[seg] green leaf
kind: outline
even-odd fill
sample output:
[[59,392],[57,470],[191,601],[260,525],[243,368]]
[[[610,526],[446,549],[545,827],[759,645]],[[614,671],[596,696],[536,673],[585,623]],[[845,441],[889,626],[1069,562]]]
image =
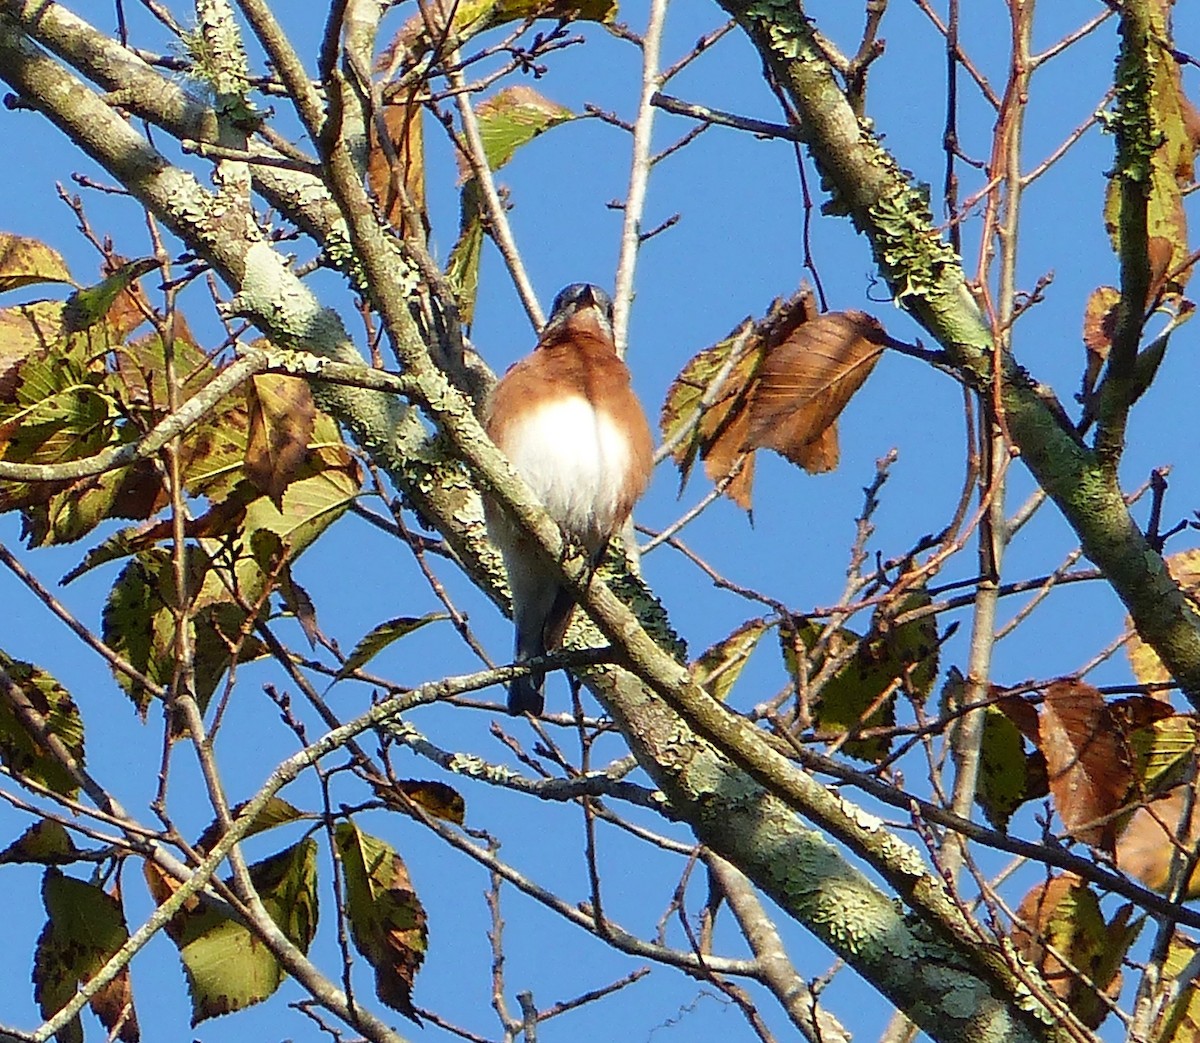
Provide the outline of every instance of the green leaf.
[[[174,614],[162,589],[162,576],[172,568],[166,551],[152,550],[140,554],[124,568],[113,585],[102,613],[102,635],[106,643],[130,665],[158,685],[167,686],[173,678],[177,662]],[[133,701],[139,714],[144,718],[152,695],[140,684],[121,672],[114,671],[115,680]]]
[[[83,342],[73,341],[27,358],[17,371],[15,390],[9,401],[0,406],[0,457],[12,463],[57,464],[90,457],[110,443],[116,429],[117,412],[114,400],[100,385],[104,375],[86,361]],[[62,488],[61,483],[4,481],[0,483],[0,511],[43,503]]]
[[521,85],[506,88],[480,103],[475,110],[489,168],[496,170],[507,164],[518,149],[553,127],[576,118],[572,110],[549,100],[531,87]]
[[[79,985],[91,979],[128,940],[128,931],[119,901],[96,886],[67,876],[52,867],[44,876],[42,893],[48,919],[39,938],[35,952],[33,977],[36,1000],[44,1018],[56,1013],[74,996]],[[133,1043],[139,1038],[127,968],[91,999],[90,1005],[110,1032],[120,1021],[119,1039]],[[83,1043],[83,1032],[80,1020],[77,1016],[56,1035],[58,1043]]]
[[165,504],[166,495],[161,477],[152,460],[144,460],[135,464],[84,478],[59,486],[63,490],[53,494],[46,503],[25,508],[23,533],[31,547],[68,544],[83,538],[104,521],[116,519],[146,520]]
[[998,830],[1006,831],[1011,815],[1026,801],[1043,796],[1048,792],[1045,763],[1040,753],[1027,751],[1021,730],[1000,707],[990,705],[984,708],[984,722],[981,742],[979,775],[976,800],[990,823]]
[[432,622],[445,620],[450,617],[445,613],[430,613],[420,617],[397,617],[380,624],[367,633],[357,644],[338,672],[335,679],[344,678],[363,666],[394,641],[400,639]]
[[[312,817],[281,798],[273,795],[266,803],[255,818],[253,823],[244,834],[246,838],[279,826]],[[196,842],[195,847],[202,851],[210,851],[222,834],[219,821],[214,820]],[[240,804],[230,808],[230,816],[234,819],[238,818],[244,810],[246,804]]]
[[[895,723],[895,701],[902,690],[915,699],[924,699],[931,691],[937,675],[938,639],[935,616],[925,615],[897,626],[893,619],[931,604],[928,594],[922,589],[906,593],[884,611],[877,612],[871,632],[861,639],[845,628],[838,629],[807,665],[808,679],[816,678],[826,662],[849,656],[844,665],[810,696],[813,725],[818,734],[834,737],[875,728],[889,728]],[[883,758],[891,747],[891,735],[848,739],[840,745],[843,753],[874,763]],[[795,650],[789,646],[789,628],[803,647],[812,652],[823,629],[812,623],[805,621],[781,631],[786,666],[796,676]]]
[[361,832],[350,821],[336,826],[335,837],[342,864],[347,914],[355,946],[375,970],[376,994],[381,1001],[420,1024],[410,999],[415,977],[424,958],[428,942],[426,914],[415,892],[403,861],[393,848],[380,839]]
[[468,326],[472,323],[478,288],[479,274],[484,236],[484,226],[478,181],[471,177],[463,185],[460,201],[460,228],[459,237],[451,251],[446,267],[446,275],[456,292],[461,320]]
[[[285,980],[286,973],[255,933],[240,923],[194,899],[168,924],[167,932],[179,948],[192,1000],[192,1026],[212,1017],[240,1010],[269,998]],[[268,913],[291,942],[306,954],[316,931],[318,912],[316,865],[317,844],[309,838],[249,867],[249,873]],[[160,904],[179,886],[149,861],[144,866],[152,894]]]
[[[7,675],[17,693],[25,699],[44,723],[48,732],[60,741],[70,756],[81,767],[84,762],[84,731],[82,719],[72,697],[49,673],[34,665],[13,659],[0,651],[0,666]],[[0,699],[0,761],[16,776],[44,786],[61,795],[74,797],[80,790],[69,772],[30,730],[13,709],[9,699]]]
[[72,283],[72,278],[64,260],[57,251],[39,240],[7,233],[0,233],[0,293],[37,283],[53,282]]
[[702,686],[715,698],[720,701],[725,700],[758,642],[771,626],[762,617],[747,621],[728,636],[705,651],[690,667],[693,680]]
[[0,853],[0,864],[11,863],[35,863],[45,865],[66,865],[78,860],[80,849],[76,847],[65,827],[53,820],[46,819],[36,822],[27,829],[11,844]]
[[[164,688],[172,683],[178,667],[176,608],[179,603],[173,562],[166,550],[155,548],[139,552],[116,579],[101,615],[104,640],[140,673]],[[233,601],[224,583],[199,546],[189,545],[187,587],[191,609],[187,624],[194,675],[194,693],[202,713],[232,661],[231,645],[237,640],[246,617],[244,609]],[[141,684],[119,671],[113,672],[116,681],[133,701],[140,715],[145,716],[152,695]],[[261,647],[255,643],[242,645],[239,662],[261,655]],[[246,591],[252,604],[255,592]]]

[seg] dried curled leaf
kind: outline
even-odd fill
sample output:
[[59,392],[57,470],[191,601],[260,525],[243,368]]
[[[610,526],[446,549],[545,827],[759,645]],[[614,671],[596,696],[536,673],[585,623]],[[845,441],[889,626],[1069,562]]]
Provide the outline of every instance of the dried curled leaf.
[[727,483],[725,493],[744,509],[750,510],[754,451],[769,447],[812,474],[834,469],[838,461],[837,418],[870,373],[887,343],[887,335],[878,321],[856,310],[819,315],[811,289],[803,288],[788,301],[775,301],[766,318],[755,324],[748,319],[723,340],[692,358],[669,389],[659,420],[664,441],[673,446],[673,454],[685,483],[697,458],[703,459],[710,480]]
[[[370,128],[370,145],[367,164],[368,183],[389,224],[406,236],[424,236],[429,232],[425,201],[425,166],[422,109],[415,90],[409,90],[383,108],[382,118],[391,148],[386,148],[381,144],[378,125],[373,121]],[[405,214],[404,195],[412,207],[411,222]]]
[[758,385],[749,402],[750,424],[742,449],[771,448],[811,473],[833,470],[838,460],[835,421],[875,366],[888,339],[878,321],[860,311],[826,313],[784,331],[774,332],[767,345],[766,356],[758,374]]

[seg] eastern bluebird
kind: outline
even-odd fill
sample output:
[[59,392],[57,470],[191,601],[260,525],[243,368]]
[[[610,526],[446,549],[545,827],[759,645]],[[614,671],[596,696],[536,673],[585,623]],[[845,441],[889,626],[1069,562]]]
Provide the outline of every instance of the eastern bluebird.
[[[616,353],[612,330],[612,301],[601,288],[582,283],[568,286],[557,296],[534,351],[509,369],[491,394],[485,429],[568,537],[583,546],[596,564],[609,540],[622,526],[649,482],[654,447],[648,421],[631,387],[630,371]],[[538,657],[560,646],[576,603],[551,566],[541,560],[530,541],[497,506],[484,500],[489,534],[503,555],[513,599],[516,662]],[[510,683],[507,706],[510,713],[541,713],[544,705],[544,671],[534,671]]]

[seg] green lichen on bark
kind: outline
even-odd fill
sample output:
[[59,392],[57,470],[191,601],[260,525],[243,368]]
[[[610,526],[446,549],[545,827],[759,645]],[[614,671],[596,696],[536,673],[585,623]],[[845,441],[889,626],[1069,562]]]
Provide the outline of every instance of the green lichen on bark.
[[214,95],[214,106],[219,116],[236,126],[248,130],[256,126],[261,117],[249,100],[250,76],[248,61],[240,30],[231,7],[225,0],[198,0],[196,6],[198,23],[196,29],[184,35],[183,42],[192,60],[194,74],[209,86]]

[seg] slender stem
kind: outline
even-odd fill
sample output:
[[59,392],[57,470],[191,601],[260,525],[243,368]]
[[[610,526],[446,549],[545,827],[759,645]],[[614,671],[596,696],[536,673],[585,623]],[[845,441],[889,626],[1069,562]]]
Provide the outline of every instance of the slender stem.
[[643,58],[642,87],[634,129],[629,187],[626,195],[619,257],[614,283],[614,311],[613,326],[614,340],[618,354],[624,357],[627,347],[629,318],[633,295],[633,287],[648,180],[652,166],[651,143],[654,114],[653,98],[662,84],[659,66],[662,34],[668,0],[652,0],[646,32],[642,42]]
[[[966,700],[977,703],[986,695],[995,640],[1000,574],[1006,535],[1004,499],[1006,466],[1009,454],[1002,416],[991,401],[983,402],[982,417],[992,422],[981,429],[984,464],[980,477],[986,510],[981,516],[979,530],[980,583],[977,588],[969,649]],[[1000,242],[1000,263],[996,341],[998,352],[1010,353],[1015,302],[1020,202],[1023,184],[1020,164],[1023,121],[1030,78],[1029,50],[1035,0],[1010,0],[1013,45],[1010,78],[997,135],[1002,144],[1003,184],[1006,193],[1002,223],[997,231]],[[961,817],[970,818],[978,780],[980,750],[986,711],[979,709],[965,715],[953,732],[952,750],[956,770],[950,810]],[[961,867],[964,849],[958,837],[943,850],[944,869],[953,878]]]
[[459,113],[466,145],[464,156],[479,186],[487,214],[489,231],[506,265],[527,314],[536,329],[540,330],[545,322],[545,317],[523,263],[487,160],[482,137],[462,71],[456,70],[447,74]]

